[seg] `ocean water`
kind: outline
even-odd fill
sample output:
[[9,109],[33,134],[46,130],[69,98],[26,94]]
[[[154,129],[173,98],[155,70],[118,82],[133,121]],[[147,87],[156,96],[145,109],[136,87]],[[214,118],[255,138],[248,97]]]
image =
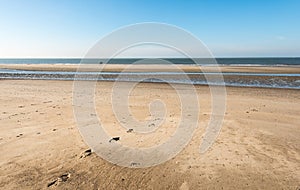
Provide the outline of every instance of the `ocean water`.
[[46,80],[68,80],[111,81],[149,82],[154,83],[159,83],[163,82],[168,83],[193,84],[204,85],[222,85],[229,86],[252,87],[275,88],[296,89],[300,89],[300,73],[287,74],[283,73],[222,73],[223,80],[220,80],[220,73],[193,73],[159,72],[150,72],[128,73],[124,72],[120,73],[114,72],[105,72],[101,73],[93,72],[74,72],[60,71],[62,72],[54,71],[27,71],[0,69],[0,79]]
[[[266,58],[216,58],[217,63],[221,65],[257,65],[270,66],[293,65],[300,65],[300,57],[275,58],[270,57]],[[80,64],[82,60],[80,59],[0,59],[0,64]],[[130,59],[125,58],[121,59],[85,59],[84,62],[94,64],[104,63],[115,64],[132,64],[140,61],[143,59]],[[196,63],[192,59],[184,58],[169,58],[167,59],[163,59],[169,62],[175,64],[185,64],[187,65]],[[199,58],[195,58],[195,60],[202,65],[209,65],[215,63],[215,61],[211,59]],[[142,62],[144,63],[155,64],[161,64],[160,60],[147,59]]]
[[[109,81],[139,81],[155,83],[158,82],[209,85],[222,85],[231,86],[252,87],[275,88],[300,89],[300,73],[289,74],[287,73],[242,73],[238,72],[232,73],[222,73],[224,81],[214,80],[219,78],[217,73],[188,73],[186,74],[170,72],[155,72],[133,73],[129,73],[107,72],[103,73],[89,72],[75,72],[39,71],[33,71],[0,69],[0,79],[51,80],[86,80]],[[232,66],[240,65],[255,66],[268,66],[272,67],[281,66],[300,67],[300,58],[218,58],[217,60],[218,64]],[[0,64],[80,64],[81,59],[0,59]],[[114,64],[131,64],[141,60],[139,59],[112,59],[107,63]],[[193,60],[189,59],[166,59],[174,64],[194,64]],[[93,63],[95,64],[104,63],[108,60],[100,60],[91,59],[83,61],[86,63]],[[215,61],[207,59],[200,59],[201,65],[211,65]],[[143,63],[155,64],[159,64],[160,60],[148,60]],[[208,81],[207,78],[213,79]]]

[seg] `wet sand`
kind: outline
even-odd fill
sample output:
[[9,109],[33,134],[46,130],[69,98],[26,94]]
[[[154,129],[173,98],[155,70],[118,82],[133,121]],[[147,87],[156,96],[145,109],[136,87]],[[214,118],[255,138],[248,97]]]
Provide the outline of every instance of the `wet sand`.
[[[76,126],[72,105],[72,81],[62,81],[0,80],[0,100],[1,104],[0,117],[0,189],[7,189],[223,189],[296,189],[300,187],[299,181],[300,177],[300,90],[250,88],[227,88],[227,107],[223,127],[217,140],[205,155],[199,155],[199,147],[211,112],[209,87],[203,86],[196,86],[201,108],[199,126],[190,142],[183,151],[174,158],[160,165],[142,169],[125,168],[112,164],[93,153],[85,152],[89,148],[84,142]],[[142,83],[137,86],[130,96],[132,114],[139,119],[146,119],[149,115],[148,104],[151,100],[162,99],[171,111],[164,129],[158,132],[157,137],[162,141],[171,135],[170,131],[174,131],[180,119],[179,114],[180,110],[178,97],[173,89],[166,84],[158,84]],[[114,116],[110,100],[113,82],[97,82],[96,97],[97,112],[112,136],[121,136],[120,143],[141,146],[147,146],[159,143],[156,138],[150,138],[137,142],[132,140],[135,133],[128,133],[122,129]]]
[[176,65],[178,68],[172,70],[169,65],[138,65],[130,66],[130,69],[128,69],[128,65],[116,64],[96,65],[88,64],[79,66],[78,64],[0,64],[0,69],[11,69],[28,70],[51,71],[76,71],[80,66],[80,71],[93,71],[114,72],[120,72],[125,70],[132,72],[168,72],[181,70],[187,72],[200,72],[198,71],[207,72],[220,72],[218,71],[227,72],[236,72],[259,73],[300,73],[300,66],[280,66],[276,67],[256,66],[221,66],[217,67],[211,66],[203,66],[201,67],[189,65]]

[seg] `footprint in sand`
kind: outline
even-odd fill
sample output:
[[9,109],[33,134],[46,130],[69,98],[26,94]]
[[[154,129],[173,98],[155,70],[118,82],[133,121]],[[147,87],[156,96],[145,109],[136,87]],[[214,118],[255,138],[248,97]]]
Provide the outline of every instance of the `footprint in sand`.
[[89,150],[85,150],[82,154],[81,152],[80,158],[84,158],[91,155],[92,154],[92,150],[91,149],[87,149]]
[[120,137],[114,137],[108,141],[111,143],[113,141],[119,141],[120,139]]
[[42,103],[51,103],[53,101],[45,101]]
[[128,128],[127,133],[129,133],[133,132],[133,129],[129,129]]
[[156,124],[152,123],[147,126],[149,127],[155,127],[155,125]]
[[71,174],[69,173],[68,173],[61,175],[61,176],[47,184],[47,187],[54,186],[52,185],[57,185],[62,182],[65,182],[70,178]]

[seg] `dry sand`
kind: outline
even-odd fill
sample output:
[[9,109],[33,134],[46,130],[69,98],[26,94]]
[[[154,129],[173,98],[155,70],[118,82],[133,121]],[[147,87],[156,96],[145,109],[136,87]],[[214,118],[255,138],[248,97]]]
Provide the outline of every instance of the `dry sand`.
[[[126,168],[111,164],[93,153],[82,156],[83,152],[89,149],[80,135],[74,119],[72,105],[72,81],[60,81],[0,80],[0,110],[0,189],[294,189],[300,188],[300,90],[292,90],[252,88],[227,88],[227,109],[223,126],[218,139],[204,156],[199,154],[199,147],[204,130],[210,115],[210,93],[208,87],[202,86],[197,86],[197,90],[201,107],[199,127],[187,147],[174,158],[160,165],[150,168],[138,169]],[[178,98],[174,90],[165,84],[148,84],[144,83],[138,85],[132,93],[130,97],[132,113],[139,119],[146,119],[149,115],[148,106],[149,100],[162,98],[170,111],[164,130],[158,132],[157,137],[168,137],[170,131],[174,130],[179,119]],[[110,99],[112,82],[98,82],[96,93],[96,103],[99,116],[103,118],[103,123],[111,129],[110,133],[121,137],[120,143],[131,143],[135,133],[127,133],[123,130],[116,130],[120,126],[112,112]],[[138,146],[146,146],[152,143],[160,143],[146,138]]]

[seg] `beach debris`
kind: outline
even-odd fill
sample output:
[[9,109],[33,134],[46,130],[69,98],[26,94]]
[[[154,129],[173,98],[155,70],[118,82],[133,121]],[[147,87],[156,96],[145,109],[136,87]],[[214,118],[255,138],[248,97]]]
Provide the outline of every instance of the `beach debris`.
[[49,187],[53,185],[57,185],[61,182],[65,182],[70,178],[71,174],[69,173],[65,173],[67,174],[64,174],[60,176],[56,179],[47,184],[47,187]]
[[133,129],[129,129],[128,128],[127,133],[129,133],[133,132]]
[[81,152],[80,158],[84,158],[91,155],[92,154],[92,150],[91,149],[87,149],[89,150],[85,150],[82,154]]
[[24,135],[21,133],[15,137],[20,137]]
[[110,139],[109,142],[111,143],[113,141],[119,141],[120,139],[120,137],[114,137]]
[[251,111],[255,112],[259,112],[258,111],[257,109],[251,109]]
[[22,105],[19,105],[18,108],[24,108],[26,106]]
[[53,128],[55,129],[52,129],[52,131],[56,131],[58,129]]

